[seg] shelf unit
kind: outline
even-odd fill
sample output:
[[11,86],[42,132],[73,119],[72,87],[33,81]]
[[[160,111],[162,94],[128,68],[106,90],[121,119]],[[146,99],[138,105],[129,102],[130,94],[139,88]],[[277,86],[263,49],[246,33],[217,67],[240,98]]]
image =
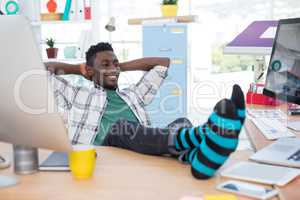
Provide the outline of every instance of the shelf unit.
[[[41,53],[45,61],[50,61],[43,56],[43,53],[45,56],[45,48],[42,48],[46,43],[42,40],[46,38],[42,31],[43,27],[47,26],[50,30],[56,26],[63,25],[67,33],[69,26],[74,25],[81,25],[86,24],[91,26],[89,30],[90,30],[92,37],[90,42],[94,43],[98,41],[99,37],[99,13],[92,11],[99,9],[99,0],[90,0],[91,2],[92,13],[91,20],[81,20],[59,21],[41,21],[40,18],[42,3],[45,3],[45,0],[32,0],[30,1],[22,1],[20,4],[21,10],[20,14],[25,16],[31,21],[32,29],[36,37],[38,45],[40,44]],[[61,56],[57,59],[53,59],[56,61],[67,62],[75,63],[76,62],[82,62],[85,58],[71,59],[66,59]],[[57,45],[62,47],[63,46],[71,45],[74,46],[74,44],[78,43],[79,39],[73,42],[57,41]],[[63,52],[63,49],[59,49],[60,53]],[[57,3],[62,3],[62,1],[57,1]],[[56,37],[55,35],[50,37]],[[76,0],[71,1],[75,2]]]
[[61,24],[67,24],[65,25],[70,24],[90,24],[93,22],[90,20],[75,20],[77,21],[71,20],[73,21],[37,21],[31,22],[31,25],[34,26],[49,25],[54,24],[52,25]]
[[77,58],[79,59],[75,58],[69,58],[65,59],[43,59],[44,62],[61,62],[76,63],[81,63],[85,62],[85,59],[83,58]]
[[143,18],[138,18],[128,19],[128,24],[131,25],[141,25],[145,22],[157,22],[167,20],[173,20],[178,23],[185,23],[198,22],[198,16],[196,15],[187,15],[183,16],[167,17],[161,17]]

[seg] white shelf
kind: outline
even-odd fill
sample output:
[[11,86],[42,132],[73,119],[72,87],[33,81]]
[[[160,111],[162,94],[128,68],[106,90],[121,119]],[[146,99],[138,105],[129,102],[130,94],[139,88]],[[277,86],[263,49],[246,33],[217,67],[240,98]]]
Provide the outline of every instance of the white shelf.
[[64,58],[60,59],[43,59],[43,62],[57,62],[72,63],[84,63],[85,61],[85,59],[81,58],[64,59],[63,59]]
[[[100,0],[90,0],[90,5],[92,9],[91,16],[91,20],[86,20],[82,18],[78,18],[73,20],[69,20],[65,21],[61,20],[56,20],[48,21],[42,20],[42,16],[43,12],[41,6],[46,2],[39,0],[35,0],[33,1],[24,1],[24,4],[22,4],[22,10],[21,14],[27,17],[30,21],[31,27],[35,36],[42,57],[44,62],[64,62],[73,64],[85,62],[85,59],[81,58],[69,59],[65,59],[63,54],[63,50],[64,46],[79,46],[82,48],[83,43],[78,44],[77,39],[72,37],[68,43],[69,38],[64,37],[60,37],[65,32],[61,31],[56,33],[56,29],[68,31],[69,30],[75,30],[79,32],[84,31],[90,31],[89,40],[94,41],[98,41],[100,26],[99,19],[100,21],[100,15],[97,11],[100,7]],[[61,38],[56,43],[60,49],[59,55],[58,59],[47,59],[47,58],[44,46],[45,45],[44,38],[51,36],[55,38]],[[81,32],[80,35],[81,38]]]
[[226,46],[225,48],[224,46],[223,52],[226,54],[244,55],[270,55],[272,51],[272,47],[236,47],[238,46],[234,47]]
[[178,23],[187,23],[198,22],[198,16],[196,15],[187,15],[185,16],[164,17],[158,17],[144,18],[140,18],[128,19],[128,24],[131,25],[141,25],[143,22],[148,21],[157,21],[170,20],[174,20]]
[[54,24],[52,25],[63,24],[90,24],[93,22],[90,20],[70,20],[66,21],[60,20],[62,21],[55,20],[57,21],[37,21],[31,22],[31,25],[34,26],[49,25]]
[[[78,42],[69,42],[59,41],[55,41],[55,44],[58,45],[70,45],[77,46],[78,44]],[[38,43],[41,45],[46,45],[46,41],[44,40],[42,40]]]

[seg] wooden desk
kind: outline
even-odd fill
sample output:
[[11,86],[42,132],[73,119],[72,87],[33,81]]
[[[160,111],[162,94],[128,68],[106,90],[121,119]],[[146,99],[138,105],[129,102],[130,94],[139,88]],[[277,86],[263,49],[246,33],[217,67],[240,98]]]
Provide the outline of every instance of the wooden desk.
[[[264,137],[259,129],[253,124],[251,120],[247,119],[246,118],[245,125],[245,129],[254,150],[257,151],[261,149],[269,144],[270,144],[274,141],[268,140]],[[279,188],[281,192],[280,199],[289,200],[295,200],[300,199],[300,189],[299,191],[300,185],[300,177],[283,187]],[[274,109],[276,108],[274,107],[266,106],[248,105],[247,108],[264,109]],[[292,120],[300,120],[300,116],[290,116],[289,115],[288,120],[294,121]],[[287,111],[287,107],[286,105],[282,105],[278,107],[276,107],[278,110],[278,108],[284,111],[285,112]],[[298,138],[299,136],[300,138],[300,133],[295,132]]]
[[[97,149],[98,156],[95,172],[93,178],[89,180],[81,181],[76,180],[67,172],[41,172],[31,175],[19,176],[20,180],[19,185],[8,188],[0,189],[0,200],[64,200],[68,199],[77,200],[86,200],[100,199],[104,200],[117,199],[135,199],[140,200],[167,199],[178,200],[185,196],[195,196],[199,197],[203,194],[223,194],[215,189],[216,184],[223,180],[218,176],[208,180],[197,180],[193,178],[190,172],[190,166],[181,164],[174,159],[162,157],[148,156],[110,147],[101,147]],[[234,162],[247,159],[252,152],[246,151],[240,151],[233,154],[230,160],[226,163],[225,167]],[[11,145],[0,143],[0,152],[10,156],[11,153]],[[12,175],[12,168],[0,171],[0,175]],[[43,158],[50,152],[40,151]],[[241,199],[249,199],[247,198],[238,198]]]

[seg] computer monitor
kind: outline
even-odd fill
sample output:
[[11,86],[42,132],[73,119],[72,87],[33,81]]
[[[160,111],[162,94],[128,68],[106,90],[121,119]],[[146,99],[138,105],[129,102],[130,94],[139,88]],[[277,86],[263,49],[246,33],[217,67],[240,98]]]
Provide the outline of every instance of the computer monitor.
[[293,103],[300,105],[300,18],[295,18],[293,19],[284,19],[279,21],[275,38],[274,40],[272,52],[268,68],[266,79],[265,87],[263,91],[265,95],[273,97]]
[[[50,88],[46,70],[40,55],[40,50],[35,39],[30,22],[21,16],[8,16],[0,15],[0,98],[0,141],[33,147],[51,149],[59,151],[70,151],[72,148],[68,138],[66,128],[59,114],[55,110],[53,93]],[[8,176],[0,176],[0,188],[14,185],[18,182],[17,178]]]
[[72,148],[68,137],[66,128],[60,116],[55,110],[54,95],[51,88],[45,67],[42,61],[39,48],[32,30],[33,28],[28,20],[22,16],[13,15],[9,16],[0,15],[0,99],[0,141],[34,147],[50,149],[61,151],[70,151]]

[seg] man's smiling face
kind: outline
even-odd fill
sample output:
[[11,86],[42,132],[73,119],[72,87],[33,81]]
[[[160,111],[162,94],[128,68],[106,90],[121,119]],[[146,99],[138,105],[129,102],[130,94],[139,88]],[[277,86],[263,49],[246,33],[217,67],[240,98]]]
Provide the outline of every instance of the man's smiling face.
[[120,71],[119,62],[116,56],[113,51],[103,51],[96,53],[96,55],[94,60],[93,69],[93,80],[96,85],[99,85],[107,89],[116,89],[118,85],[118,79]]
[[93,83],[94,81],[95,86],[100,86],[106,89],[110,89],[113,90],[117,89],[118,85],[118,80],[120,71],[120,67],[119,62],[116,56],[112,47],[109,43],[99,42],[101,43],[95,44],[97,45],[92,45],[86,53],[86,70],[89,76],[92,77]]

